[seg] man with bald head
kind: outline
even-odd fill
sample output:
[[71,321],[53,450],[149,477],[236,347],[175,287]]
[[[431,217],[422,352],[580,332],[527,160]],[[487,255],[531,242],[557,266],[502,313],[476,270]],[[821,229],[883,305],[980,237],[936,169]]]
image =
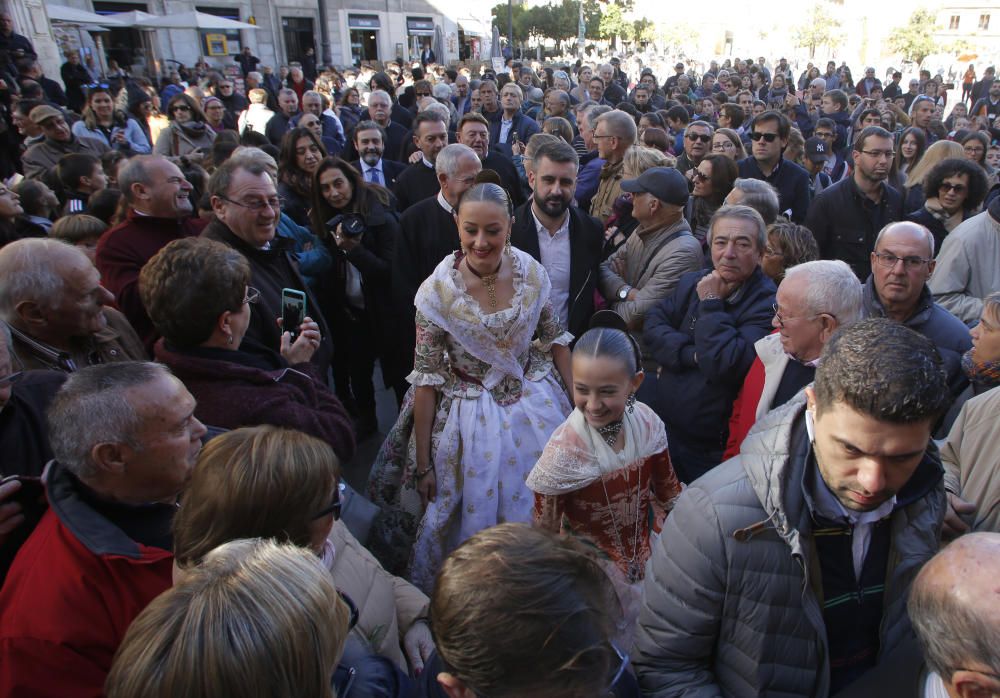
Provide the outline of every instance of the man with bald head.
[[76,247],[54,239],[26,238],[9,244],[0,250],[0,319],[8,325],[12,335],[11,352],[25,370],[48,369],[71,373],[85,366],[147,358],[141,342],[123,315],[109,306],[115,297],[100,284],[100,275],[84,252]]
[[865,315],[869,317],[887,317],[903,324],[931,340],[941,354],[953,394],[957,396],[968,384],[961,366],[962,357],[972,346],[968,328],[960,320],[934,301],[927,284],[935,268],[933,235],[923,225],[910,222],[896,222],[885,226],[878,235],[870,258],[872,271],[864,285]]
[[913,583],[908,604],[910,618],[924,651],[924,658],[931,673],[927,676],[924,695],[941,695],[941,688],[952,698],[1000,695],[1000,592],[996,583],[1000,575],[1000,534],[983,532],[966,535],[947,546],[925,565]]
[[114,295],[117,304],[150,351],[157,336],[142,304],[138,290],[138,276],[143,265],[164,246],[173,240],[199,234],[207,222],[202,219],[192,217],[195,202],[191,201],[192,187],[175,163],[159,154],[130,157],[119,170],[118,185],[127,204],[126,219],[104,234],[98,243],[95,262],[105,287]]

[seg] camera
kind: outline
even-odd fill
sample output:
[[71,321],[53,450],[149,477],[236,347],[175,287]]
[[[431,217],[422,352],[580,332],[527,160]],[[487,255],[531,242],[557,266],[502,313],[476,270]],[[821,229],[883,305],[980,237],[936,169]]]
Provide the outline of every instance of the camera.
[[335,231],[338,225],[342,225],[342,233],[347,236],[352,237],[357,237],[364,233],[366,229],[366,224],[363,217],[358,214],[351,213],[347,214],[339,214],[333,217],[326,222],[327,229],[331,232]]

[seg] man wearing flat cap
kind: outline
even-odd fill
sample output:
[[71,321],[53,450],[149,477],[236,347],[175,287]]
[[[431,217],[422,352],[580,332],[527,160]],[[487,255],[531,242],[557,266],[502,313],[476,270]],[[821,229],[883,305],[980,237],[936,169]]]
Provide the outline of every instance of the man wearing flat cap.
[[97,140],[85,137],[78,137],[73,134],[62,111],[55,107],[44,104],[36,107],[29,113],[29,119],[42,130],[43,140],[32,145],[26,150],[21,159],[25,176],[29,178],[41,179],[56,166],[64,155],[72,153],[90,154],[99,157],[109,149],[107,145]]
[[600,266],[600,288],[614,311],[622,316],[632,330],[642,330],[645,312],[672,292],[682,274],[700,269],[704,263],[700,245],[693,235],[683,213],[688,197],[687,180],[675,168],[655,167],[647,170],[635,179],[621,181],[621,190],[633,194],[633,215],[640,225],[634,234]]

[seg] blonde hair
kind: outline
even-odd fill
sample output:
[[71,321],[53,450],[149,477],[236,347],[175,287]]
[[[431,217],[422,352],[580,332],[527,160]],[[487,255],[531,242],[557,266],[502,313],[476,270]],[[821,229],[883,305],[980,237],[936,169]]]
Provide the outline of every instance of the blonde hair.
[[623,170],[627,171],[632,179],[649,169],[655,167],[672,167],[676,164],[676,160],[653,148],[634,145],[628,148],[623,157]]
[[312,516],[330,503],[339,473],[338,461],[331,447],[321,440],[300,432],[267,425],[232,430],[209,441],[201,452],[179,509],[173,520],[174,561],[182,569],[196,564],[215,547],[237,538],[262,537],[303,546],[310,544]]
[[108,698],[213,698],[230,695],[245,698],[297,698],[304,696],[332,698],[331,678],[342,653],[347,634],[350,612],[318,557],[303,548],[258,539],[233,541],[208,553],[203,564],[186,575],[182,581],[153,600],[131,624],[115,656],[105,687]]
[[963,160],[965,156],[963,146],[953,141],[940,140],[930,145],[918,162],[909,169],[905,186],[909,189],[918,184],[923,186],[925,180],[935,165],[946,159],[956,158]]
[[48,236],[71,244],[75,244],[98,238],[108,229],[108,225],[102,220],[93,216],[85,214],[77,214],[62,217],[55,221]]

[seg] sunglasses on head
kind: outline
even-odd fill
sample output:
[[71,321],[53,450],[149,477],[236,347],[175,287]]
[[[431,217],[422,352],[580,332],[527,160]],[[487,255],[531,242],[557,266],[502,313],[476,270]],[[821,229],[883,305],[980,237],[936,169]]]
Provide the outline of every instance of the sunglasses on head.
[[770,143],[774,142],[778,138],[778,134],[774,133],[769,133],[753,132],[750,137],[754,141],[765,140],[765,142]]
[[708,143],[711,141],[712,137],[708,135],[700,134],[696,134],[690,133],[686,134],[686,138],[692,142],[697,141],[704,143]]

